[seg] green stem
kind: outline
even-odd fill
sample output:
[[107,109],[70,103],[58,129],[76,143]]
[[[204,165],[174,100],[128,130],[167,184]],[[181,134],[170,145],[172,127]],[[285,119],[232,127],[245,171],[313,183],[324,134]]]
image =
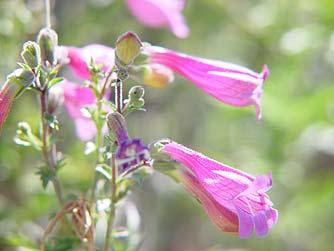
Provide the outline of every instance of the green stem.
[[50,4],[50,0],[45,0],[45,13],[46,17],[45,15],[46,26],[47,28],[51,28],[51,19]]
[[112,234],[112,232],[115,216],[115,212],[117,200],[116,191],[117,187],[116,183],[117,173],[117,168],[115,162],[115,157],[113,153],[112,158],[112,174],[110,190],[110,197],[111,201],[109,219],[107,224],[106,237],[105,235],[104,251],[109,251],[110,238]]
[[117,79],[115,89],[115,103],[117,110],[118,113],[122,113],[122,106],[123,102],[122,91],[122,81],[119,79]]
[[61,188],[60,183],[56,174],[57,159],[56,158],[56,145],[52,142],[50,146],[49,139],[49,127],[47,119],[46,121],[47,107],[47,92],[46,90],[42,90],[40,95],[41,111],[42,126],[41,130],[42,138],[42,150],[44,158],[50,171],[54,173],[52,180],[53,185],[60,205],[63,205],[63,197]]
[[[102,105],[101,100],[99,97],[97,100],[97,117],[95,123],[97,129],[96,140],[95,138],[96,152],[96,158],[95,156],[96,162],[95,167],[100,163],[102,162],[102,157],[100,149],[101,149],[102,145],[102,125],[100,117],[101,117]],[[98,180],[98,176],[96,171],[94,171],[94,178],[91,196],[91,201],[94,202],[96,198],[95,193]]]

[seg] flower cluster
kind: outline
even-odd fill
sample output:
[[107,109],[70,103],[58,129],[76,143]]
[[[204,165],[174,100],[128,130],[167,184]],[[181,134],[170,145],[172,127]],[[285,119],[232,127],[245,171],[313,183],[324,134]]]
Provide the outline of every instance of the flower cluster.
[[[109,250],[110,235],[112,237],[116,205],[128,192],[139,178],[134,175],[141,171],[140,178],[152,173],[144,170],[151,168],[171,176],[185,187],[187,191],[201,203],[212,222],[223,232],[239,234],[240,238],[249,238],[254,231],[260,237],[266,236],[278,220],[278,213],[266,192],[272,187],[272,174],[255,176],[218,162],[204,155],[172,141],[159,141],[148,146],[139,138],[131,138],[126,127],[125,119],[129,114],[138,110],[144,110],[144,87],[136,85],[130,88],[127,99],[123,100],[123,84],[129,84],[128,79],[153,87],[167,87],[174,79],[174,73],[181,75],[204,92],[225,104],[237,107],[255,106],[257,120],[262,118],[261,103],[262,89],[269,72],[266,64],[260,73],[239,65],[218,60],[206,59],[185,54],[165,48],[142,43],[136,34],[129,31],[118,38],[114,47],[98,44],[92,44],[79,48],[71,46],[59,46],[57,33],[50,28],[45,28],[40,31],[36,42],[28,41],[23,47],[21,55],[24,62],[18,64],[21,68],[13,71],[0,91],[0,132],[13,102],[25,90],[32,89],[38,93],[41,107],[41,122],[40,135],[35,135],[27,122],[19,122],[15,143],[25,146],[32,146],[43,153],[45,164],[36,174],[40,175],[44,189],[51,180],[62,208],[48,226],[42,239],[41,250],[45,250],[46,235],[51,232],[58,221],[67,214],[73,215],[71,221],[77,236],[84,243],[89,244],[89,250],[95,249],[94,217],[104,210],[109,213],[104,250]],[[59,129],[57,110],[63,104],[74,123],[76,134],[81,141],[89,141],[85,146],[93,146],[84,153],[95,152],[94,181],[90,193],[91,199],[76,198],[68,203],[64,199],[57,173],[62,165],[61,153],[57,152],[56,135]],[[185,38],[190,32],[182,14],[186,0],[155,1],[151,0],[126,0],[127,7],[135,17],[149,27],[168,27],[178,38]],[[69,67],[73,78],[56,77],[62,66]],[[105,195],[103,189],[98,188],[99,174],[109,181],[103,184],[111,194]],[[99,206],[104,201],[109,205],[101,211]],[[159,168],[160,163],[167,164],[168,168]],[[105,196],[102,200],[97,198]],[[114,102],[110,99],[113,95]]]

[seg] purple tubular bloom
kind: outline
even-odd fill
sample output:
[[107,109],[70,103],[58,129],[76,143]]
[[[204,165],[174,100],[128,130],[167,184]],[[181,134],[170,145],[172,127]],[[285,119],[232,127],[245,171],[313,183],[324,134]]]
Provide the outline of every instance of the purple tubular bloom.
[[117,150],[115,154],[116,163],[117,167],[118,165],[119,173],[122,173],[130,168],[135,166],[138,165],[144,161],[148,161],[150,158],[148,148],[145,144],[142,143],[141,139],[135,138],[133,139],[129,139],[119,143],[118,149]]
[[269,72],[267,67],[265,64],[261,73],[257,73],[244,67],[238,65],[216,60],[212,60],[194,57],[156,46],[152,46],[147,48],[150,63],[154,63],[163,65],[171,69],[193,82],[196,86],[217,99],[229,105],[241,107],[255,104],[257,119],[261,119],[262,115],[261,110],[262,87]]
[[277,222],[278,213],[276,209],[272,208],[273,203],[265,192],[271,188],[272,184],[272,175],[262,176],[255,177],[247,173],[228,166],[218,162],[190,149],[176,143],[171,143],[166,145],[162,148],[162,152],[168,155],[173,159],[181,163],[189,169],[189,171],[182,171],[182,176],[181,181],[189,192],[201,201],[207,213],[215,225],[225,232],[238,233],[241,238],[246,238],[250,236],[254,230],[259,237],[265,236],[268,232]]
[[120,113],[116,112],[110,112],[107,116],[108,125],[113,131],[117,141],[118,145],[117,152],[116,150],[115,157],[116,165],[119,169],[119,173],[122,173],[129,169],[138,165],[150,159],[148,148],[145,144],[142,143],[141,139],[135,138],[133,139],[129,138],[124,117]]

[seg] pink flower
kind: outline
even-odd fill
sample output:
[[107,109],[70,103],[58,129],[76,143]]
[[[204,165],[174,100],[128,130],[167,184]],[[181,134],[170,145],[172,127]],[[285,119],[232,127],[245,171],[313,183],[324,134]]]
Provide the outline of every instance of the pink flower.
[[186,4],[186,0],[126,0],[126,4],[131,12],[140,22],[149,27],[155,28],[164,27],[168,27],[172,31],[174,35],[180,38],[186,38],[189,33],[189,29],[182,14],[182,10],[183,10]]
[[6,119],[11,107],[14,100],[14,98],[17,92],[17,85],[11,85],[11,82],[6,82],[0,91],[0,135],[1,133],[2,127]]
[[268,74],[268,69],[265,64],[261,73],[259,74],[251,70],[241,66],[220,61],[198,58],[190,56],[159,47],[153,46],[146,49],[150,56],[149,61],[153,63],[161,64],[175,71],[191,81],[198,87],[217,99],[227,104],[235,106],[242,106],[255,105],[256,109],[257,119],[261,119],[261,105],[262,87]]
[[86,141],[91,140],[95,136],[97,130],[94,121],[83,113],[83,109],[86,107],[95,106],[95,96],[93,92],[90,88],[86,87],[82,87],[76,84],[66,80],[65,80],[52,88],[60,88],[63,90],[65,107],[69,115],[73,120],[75,125],[77,135],[81,140]]
[[224,232],[239,233],[240,238],[246,238],[250,236],[255,228],[257,236],[264,237],[272,227],[276,224],[278,213],[276,209],[272,208],[273,203],[265,192],[271,188],[272,182],[271,172],[268,176],[260,176],[256,177],[218,162],[190,149],[176,143],[169,143],[162,148],[162,152],[168,155],[173,159],[181,163],[187,167],[189,171],[182,170],[182,177],[181,181],[189,192],[201,201],[208,215],[216,226]]
[[114,49],[100,44],[91,44],[81,48],[71,47],[65,47],[67,51],[67,56],[69,60],[69,65],[75,76],[81,79],[90,79],[90,74],[87,66],[92,58],[97,64],[103,64],[103,71],[107,72],[114,66],[115,60]]

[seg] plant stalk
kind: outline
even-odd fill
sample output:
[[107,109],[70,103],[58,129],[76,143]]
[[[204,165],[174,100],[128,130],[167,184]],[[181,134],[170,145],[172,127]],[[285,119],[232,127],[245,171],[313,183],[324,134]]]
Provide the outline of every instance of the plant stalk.
[[115,212],[117,200],[117,196],[116,191],[117,187],[116,183],[117,173],[117,168],[115,162],[115,156],[113,153],[112,158],[112,173],[110,191],[111,197],[111,201],[109,219],[107,225],[105,240],[104,247],[104,251],[109,251],[110,239],[110,238],[112,234],[113,227],[115,216]]
[[56,174],[57,159],[56,156],[56,145],[53,143],[49,144],[49,126],[47,121],[45,117],[46,117],[47,111],[47,92],[44,88],[44,90],[42,90],[40,95],[41,111],[42,129],[41,127],[42,141],[42,150],[44,158],[50,171],[54,173],[54,175],[51,181],[52,181],[57,197],[58,201],[62,206],[63,204],[63,197],[61,188],[60,183]]
[[51,28],[51,17],[50,4],[50,0],[45,0],[45,16],[46,26],[47,28]]

